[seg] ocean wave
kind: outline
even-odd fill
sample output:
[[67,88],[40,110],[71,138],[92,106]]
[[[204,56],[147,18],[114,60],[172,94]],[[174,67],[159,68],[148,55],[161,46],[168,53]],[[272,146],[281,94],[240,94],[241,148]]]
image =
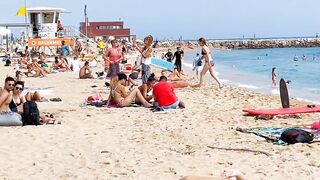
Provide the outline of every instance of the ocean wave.
[[260,88],[258,87],[253,85],[241,84],[236,85],[241,88],[255,89],[255,90]]

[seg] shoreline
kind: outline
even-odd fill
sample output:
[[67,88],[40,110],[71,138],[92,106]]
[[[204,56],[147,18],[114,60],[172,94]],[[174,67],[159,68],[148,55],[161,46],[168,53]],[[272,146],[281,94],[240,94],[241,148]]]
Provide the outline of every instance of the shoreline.
[[[244,128],[261,127],[287,127],[310,123],[318,118],[318,114],[307,114],[301,115],[302,119],[296,119],[289,117],[285,119],[276,118],[268,121],[258,120],[244,114],[242,110],[248,108],[257,108],[266,109],[282,107],[279,98],[227,85],[223,89],[219,89],[217,85],[207,81],[203,87],[195,89],[189,88],[176,90],[177,96],[186,103],[186,109],[180,109],[154,113],[148,109],[139,107],[119,108],[112,108],[80,107],[86,97],[96,92],[100,92],[107,99],[110,89],[104,86],[104,80],[97,79],[87,80],[79,80],[77,73],[67,73],[49,74],[46,78],[25,78],[27,87],[52,87],[52,95],[45,98],[60,97],[62,102],[48,102],[38,103],[40,111],[52,112],[63,124],[57,125],[0,128],[2,135],[0,149],[1,166],[0,177],[22,179],[26,177],[34,179],[118,179],[122,180],[133,179],[146,180],[155,179],[178,180],[183,176],[192,175],[213,175],[218,176],[226,168],[238,169],[251,179],[297,179],[316,178],[320,176],[317,160],[319,144],[298,144],[290,146],[276,146],[257,136],[239,133],[235,130],[238,126]],[[254,150],[264,149],[270,156],[252,153],[209,149],[208,145],[223,148],[246,148]],[[0,62],[0,74],[2,78],[8,74],[13,75],[13,67],[5,68]],[[291,105],[298,105],[304,102],[294,101]],[[130,56],[130,61],[134,61],[134,56]],[[98,65],[97,70],[102,70]],[[0,79],[1,84],[5,79]]]

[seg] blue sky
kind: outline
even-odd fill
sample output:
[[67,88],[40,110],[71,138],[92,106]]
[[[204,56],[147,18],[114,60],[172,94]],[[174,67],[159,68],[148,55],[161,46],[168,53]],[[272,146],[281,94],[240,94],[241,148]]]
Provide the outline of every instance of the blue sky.
[[[200,37],[213,38],[235,38],[244,36],[252,38],[254,33],[258,37],[308,36],[312,36],[319,32],[320,34],[320,25],[319,21],[320,13],[320,0],[183,0],[115,0],[27,0],[29,7],[41,6],[56,7],[63,7],[73,13],[63,15],[61,19],[63,24],[78,27],[80,21],[83,21],[83,13],[84,5],[87,4],[88,8],[89,21],[109,21],[121,19],[125,21],[125,26],[131,28],[132,33],[141,38],[147,34],[151,34],[159,39],[177,39],[181,36],[185,39],[196,39]],[[15,16],[16,11],[23,5],[24,0],[0,0],[0,6],[2,9],[0,19],[0,23],[11,22],[23,22],[24,18]]]

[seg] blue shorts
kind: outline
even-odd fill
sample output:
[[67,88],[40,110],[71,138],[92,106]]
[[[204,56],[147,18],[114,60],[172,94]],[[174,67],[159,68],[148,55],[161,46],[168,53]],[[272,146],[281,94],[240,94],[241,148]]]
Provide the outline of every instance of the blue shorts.
[[159,108],[168,109],[177,109],[177,108],[179,105],[180,101],[179,100],[177,101],[171,105],[167,106],[162,106]]

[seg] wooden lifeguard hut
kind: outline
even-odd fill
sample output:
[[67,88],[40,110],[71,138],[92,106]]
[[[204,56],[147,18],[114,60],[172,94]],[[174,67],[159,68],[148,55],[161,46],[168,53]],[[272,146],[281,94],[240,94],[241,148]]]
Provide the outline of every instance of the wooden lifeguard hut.
[[41,7],[35,7],[33,8],[27,8],[27,23],[30,24],[28,32],[28,47],[48,47],[61,46],[61,41],[65,41],[66,45],[73,46],[74,42],[74,37],[68,36],[65,29],[61,29],[60,18],[61,13],[70,13],[65,9],[61,8]]

